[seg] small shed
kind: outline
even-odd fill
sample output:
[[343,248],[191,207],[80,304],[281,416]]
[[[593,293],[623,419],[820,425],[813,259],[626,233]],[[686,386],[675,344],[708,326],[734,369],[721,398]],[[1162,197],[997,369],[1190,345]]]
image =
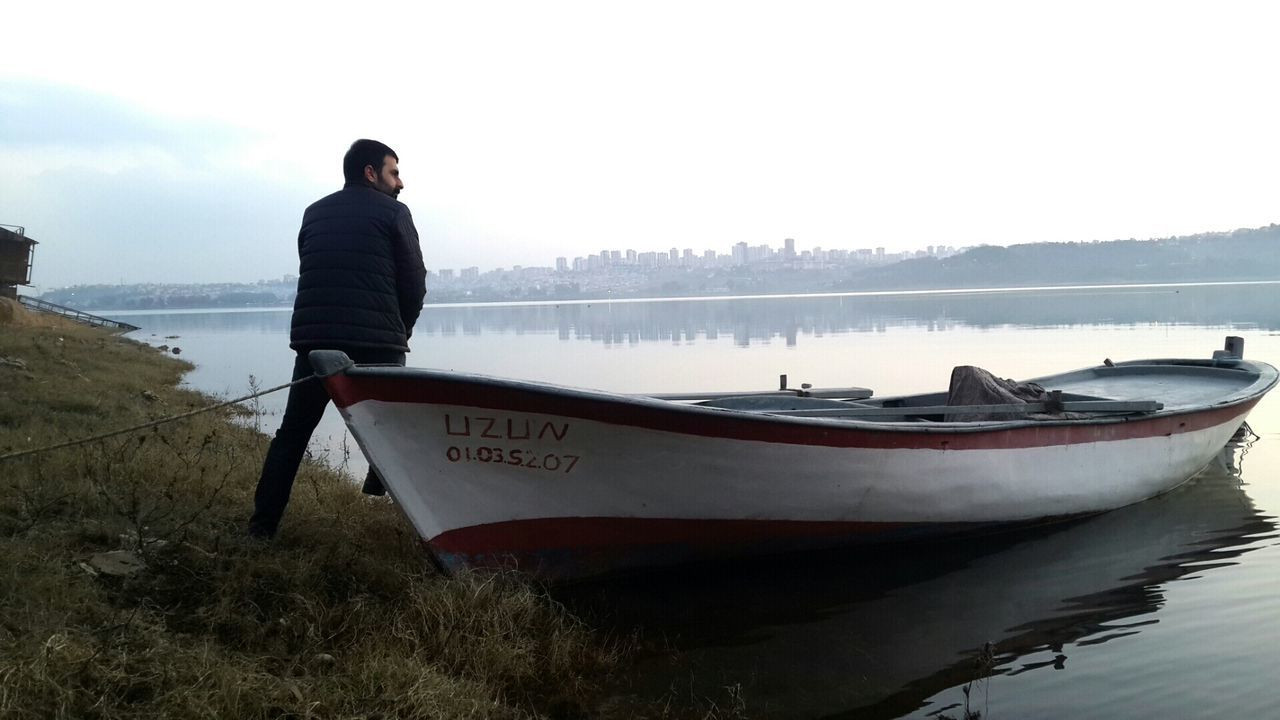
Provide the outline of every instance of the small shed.
[[17,285],[30,285],[35,241],[25,235],[25,229],[20,226],[0,225],[0,297],[17,298]]

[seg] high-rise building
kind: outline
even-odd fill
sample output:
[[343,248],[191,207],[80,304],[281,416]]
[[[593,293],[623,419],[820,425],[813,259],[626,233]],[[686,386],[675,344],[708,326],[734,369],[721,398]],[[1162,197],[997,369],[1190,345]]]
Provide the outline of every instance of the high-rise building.
[[556,257],[556,268],[557,272],[568,272],[568,262],[566,257]]
[[792,260],[796,258],[795,244],[795,240],[791,238],[784,239],[784,260]]

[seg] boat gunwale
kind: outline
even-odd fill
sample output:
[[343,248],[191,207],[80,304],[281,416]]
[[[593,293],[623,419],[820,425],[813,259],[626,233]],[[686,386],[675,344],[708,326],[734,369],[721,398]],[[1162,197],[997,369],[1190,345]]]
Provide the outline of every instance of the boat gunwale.
[[[789,426],[805,426],[823,430],[925,434],[959,434],[1003,432],[1028,428],[1047,428],[1132,423],[1214,411],[1255,402],[1275,385],[1280,376],[1276,368],[1264,362],[1232,358],[1230,366],[1205,359],[1154,359],[1129,361],[1089,367],[1028,380],[1040,384],[1097,371],[1108,372],[1114,369],[1173,368],[1253,374],[1253,382],[1242,385],[1215,402],[1190,406],[1167,406],[1160,410],[1121,414],[1108,414],[1079,418],[1021,418],[1006,420],[956,422],[908,420],[900,421],[867,420],[855,417],[813,417],[778,415],[767,412],[727,409],[659,399],[648,396],[566,386],[550,383],[436,369],[378,365],[352,365],[337,373],[351,377],[417,380],[476,386],[610,406],[636,407],[679,414],[703,415],[709,420],[728,420]],[[934,391],[876,399],[877,404],[938,393]],[[498,409],[489,405],[460,403],[439,403]],[[580,413],[566,412],[566,418]],[[910,405],[903,408],[909,415]]]

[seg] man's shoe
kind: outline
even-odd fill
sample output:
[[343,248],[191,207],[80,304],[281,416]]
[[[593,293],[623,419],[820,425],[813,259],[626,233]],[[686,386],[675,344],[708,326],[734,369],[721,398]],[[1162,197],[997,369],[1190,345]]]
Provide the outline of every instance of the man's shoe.
[[253,539],[264,541],[268,541],[274,538],[275,532],[275,528],[267,528],[263,526],[254,524],[250,524],[248,528],[248,536]]

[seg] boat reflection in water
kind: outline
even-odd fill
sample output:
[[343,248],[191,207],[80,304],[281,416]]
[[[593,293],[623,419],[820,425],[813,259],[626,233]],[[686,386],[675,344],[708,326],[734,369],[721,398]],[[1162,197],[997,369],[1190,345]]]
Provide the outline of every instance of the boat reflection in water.
[[[911,713],[963,715],[959,708],[925,707],[933,696],[986,675],[1014,674],[1064,664],[1075,646],[1095,645],[1137,633],[1158,622],[1167,582],[1232,564],[1275,531],[1275,522],[1256,511],[1241,485],[1239,464],[1254,437],[1245,426],[1210,467],[1184,485],[1160,497],[1077,522],[979,540],[918,547],[829,554],[801,562],[770,560],[768,566],[708,566],[566,591],[565,600],[589,614],[608,613],[619,627],[640,626],[669,634],[681,653],[647,660],[634,681],[646,692],[671,692],[703,698],[723,697],[725,686],[739,686],[753,717],[898,717]],[[985,671],[978,670],[978,658],[989,641],[995,658]]]

